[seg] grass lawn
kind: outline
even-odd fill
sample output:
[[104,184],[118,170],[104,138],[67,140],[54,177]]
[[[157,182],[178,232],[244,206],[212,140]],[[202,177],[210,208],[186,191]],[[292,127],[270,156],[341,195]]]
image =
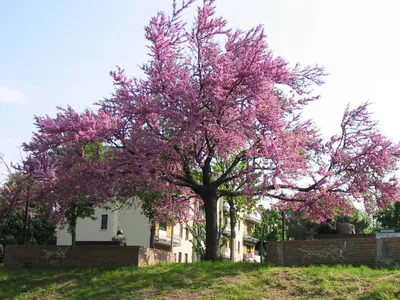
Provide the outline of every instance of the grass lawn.
[[201,262],[202,263],[159,265],[155,267],[107,269],[101,268],[61,270],[50,269],[44,270],[9,270],[0,265],[0,299],[185,299],[369,299],[395,299],[400,298],[400,269],[376,269],[363,266],[359,267],[341,266],[330,267],[326,266],[318,266],[299,268],[277,267],[262,266],[258,264],[222,262],[215,263]]

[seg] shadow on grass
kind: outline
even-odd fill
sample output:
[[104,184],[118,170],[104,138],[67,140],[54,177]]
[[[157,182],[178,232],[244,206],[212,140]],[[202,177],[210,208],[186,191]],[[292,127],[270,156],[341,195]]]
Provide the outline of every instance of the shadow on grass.
[[108,298],[131,295],[137,297],[146,296],[168,295],[169,291],[175,293],[180,290],[186,293],[195,293],[213,284],[220,278],[234,276],[254,271],[263,267],[261,264],[222,262],[201,262],[189,264],[167,264],[150,267],[138,268],[129,267],[116,269],[104,268],[78,269],[62,269],[10,270],[0,266],[0,299],[8,299],[25,295],[32,297],[50,296],[49,293],[54,293],[54,297],[92,298]]
[[[45,290],[52,285],[64,285],[69,282],[72,282],[78,279],[82,276],[87,276],[87,272],[84,270],[74,270],[52,269],[39,269],[35,270],[29,269],[25,269],[11,270],[0,266],[0,299],[11,299],[25,293],[31,293],[33,296],[37,290]],[[95,271],[100,272],[100,269]]]

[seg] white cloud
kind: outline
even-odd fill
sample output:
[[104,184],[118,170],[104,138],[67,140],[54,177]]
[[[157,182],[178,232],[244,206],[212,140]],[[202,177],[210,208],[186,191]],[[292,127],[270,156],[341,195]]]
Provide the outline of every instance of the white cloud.
[[20,104],[25,103],[26,99],[25,95],[23,93],[16,89],[8,87],[9,86],[0,85],[0,103],[15,103]]

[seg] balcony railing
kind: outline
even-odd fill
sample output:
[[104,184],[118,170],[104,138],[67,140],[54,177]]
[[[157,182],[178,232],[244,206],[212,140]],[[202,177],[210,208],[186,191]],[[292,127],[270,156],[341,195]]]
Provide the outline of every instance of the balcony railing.
[[243,255],[244,261],[247,261],[260,263],[261,261],[261,257],[258,255],[251,253],[246,253]]
[[[164,230],[159,229],[161,230],[158,230],[158,234],[156,234],[155,239],[156,242],[160,244],[166,245],[170,245],[171,243],[171,235]],[[173,238],[173,246],[180,246],[181,244],[181,239],[180,235],[177,234],[176,236],[174,233]]]
[[253,244],[258,242],[258,239],[253,237],[252,234],[251,234],[247,232],[245,232],[243,236],[243,240],[246,242],[248,242],[253,243]]
[[261,214],[260,214],[256,212],[249,214],[245,214],[244,217],[247,221],[250,221],[258,224],[261,223]]
[[224,233],[229,234],[231,233],[231,229],[229,225],[229,223],[226,227],[225,225],[224,232]]
[[230,258],[230,253],[231,249],[226,247],[225,248],[223,253],[223,257],[226,258]]
[[229,211],[230,209],[230,207],[228,203],[226,202],[224,202],[223,205],[223,210],[225,211]]

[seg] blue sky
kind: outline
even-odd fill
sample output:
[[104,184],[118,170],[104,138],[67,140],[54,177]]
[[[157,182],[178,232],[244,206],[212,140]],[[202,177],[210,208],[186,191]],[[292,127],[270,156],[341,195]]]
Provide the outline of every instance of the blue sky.
[[[109,95],[113,90],[112,81],[108,74],[117,64],[126,69],[128,74],[135,75],[140,74],[137,66],[146,60],[146,51],[143,28],[154,14],[160,10],[170,11],[170,0],[84,0],[33,1],[29,0],[10,1],[0,0],[0,150],[8,162],[20,160],[19,146],[25,141],[29,141],[33,130],[33,115],[55,114],[57,105],[64,106],[68,104],[78,110],[90,107],[92,103]],[[348,102],[353,106],[368,100],[373,103],[372,110],[384,133],[394,140],[400,140],[399,119],[399,93],[396,88],[400,81],[400,43],[398,39],[400,27],[400,2],[395,0],[378,1],[346,0],[327,1],[315,0],[245,0],[217,0],[218,13],[227,18],[230,26],[246,29],[259,24],[264,24],[272,50],[290,62],[306,64],[318,63],[326,68],[330,74],[326,79],[326,84],[318,90],[322,95],[322,99],[308,108],[305,115],[313,118],[326,136],[338,132],[341,116]],[[194,11],[190,10],[185,16],[189,19]],[[4,174],[4,168],[0,167],[0,173]]]

